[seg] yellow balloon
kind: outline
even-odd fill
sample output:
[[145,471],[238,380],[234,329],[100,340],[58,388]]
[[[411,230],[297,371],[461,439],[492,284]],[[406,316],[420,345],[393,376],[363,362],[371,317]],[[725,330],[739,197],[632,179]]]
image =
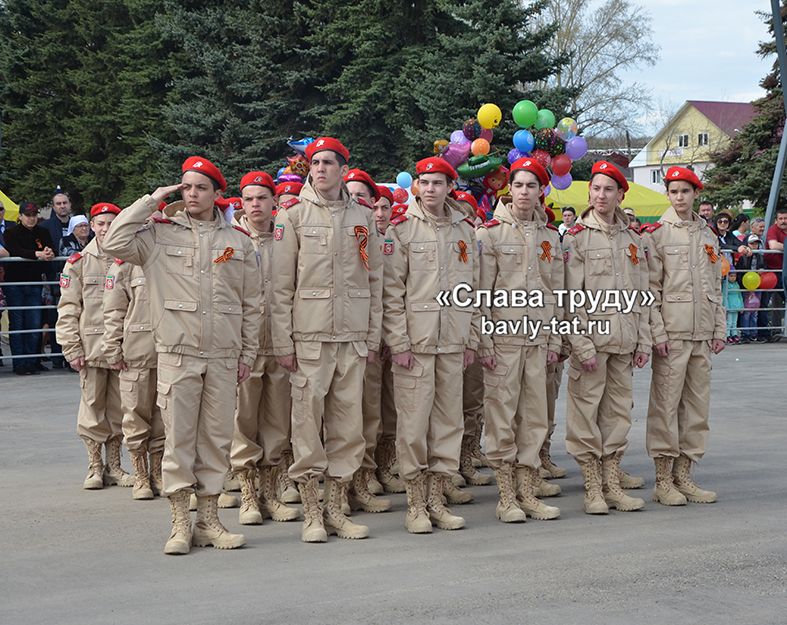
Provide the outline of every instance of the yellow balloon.
[[760,285],[761,279],[759,274],[752,271],[750,271],[745,273],[742,279],[742,283],[745,288],[750,291],[756,290]]
[[496,197],[498,198],[509,195],[510,191],[510,187],[511,186],[507,185],[505,187],[501,189],[496,192]]
[[489,129],[495,128],[502,122],[502,111],[496,104],[487,103],[480,107],[477,113],[477,119],[482,128]]

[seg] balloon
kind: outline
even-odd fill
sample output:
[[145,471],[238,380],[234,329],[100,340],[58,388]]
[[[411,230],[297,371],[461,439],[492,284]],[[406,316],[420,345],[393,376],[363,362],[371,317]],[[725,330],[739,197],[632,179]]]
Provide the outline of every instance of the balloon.
[[287,145],[300,154],[305,154],[306,147],[311,143],[315,141],[315,139],[311,137],[307,137],[299,140],[294,140],[291,138],[288,140]]
[[538,116],[538,108],[531,100],[522,100],[515,105],[512,112],[512,115],[515,122],[520,128],[529,128],[535,124]]
[[279,183],[290,182],[299,182],[299,183],[303,181],[302,177],[298,175],[290,173],[284,173],[276,178]]
[[482,129],[480,133],[479,138],[487,140],[491,145],[493,138],[493,131],[489,129]]
[[456,168],[467,160],[470,154],[471,143],[466,141],[464,143],[460,144],[453,143],[448,146],[441,156],[445,160],[453,167]]
[[517,160],[525,156],[525,154],[517,148],[513,148],[508,152],[507,159],[509,164],[513,164]]
[[558,176],[565,176],[571,171],[572,165],[571,158],[564,154],[556,156],[552,158],[552,173]]
[[450,138],[450,143],[455,144],[460,144],[469,143],[469,141],[462,130],[456,130],[451,133]]
[[541,150],[536,150],[532,152],[532,157],[537,161],[545,168],[549,168],[551,164],[551,158],[548,152]]
[[487,129],[491,129],[497,127],[500,123],[502,119],[502,112],[498,106],[494,104],[488,103],[480,107],[477,113],[477,119],[482,128]]
[[730,263],[726,256],[722,256],[722,264],[721,268],[722,276],[725,277],[728,275],[731,267]]
[[572,118],[568,117],[563,117],[558,123],[556,127],[556,132],[563,140],[568,141],[572,139],[577,135],[578,129],[576,121]]
[[392,193],[395,203],[405,203],[409,200],[409,195],[407,189],[401,188],[402,187],[394,189]]
[[410,173],[406,172],[407,171],[402,171],[397,175],[396,180],[397,184],[402,188],[405,189],[411,186],[413,179]]
[[487,155],[490,150],[490,144],[486,139],[480,138],[473,141],[471,145],[471,151],[474,156],[478,156]]
[[536,123],[535,124],[537,129],[551,128],[555,128],[555,116],[553,112],[547,109],[542,109],[538,111]]
[[478,121],[474,118],[470,118],[464,122],[462,130],[466,137],[469,141],[473,141],[479,137],[482,129]]
[[279,169],[277,173],[276,178],[278,179],[282,178],[280,177],[285,174],[285,167],[283,167]]
[[444,139],[440,139],[433,142],[433,150],[435,155],[441,154],[446,148],[449,144],[449,141]]
[[549,196],[552,190],[552,186],[551,185],[547,185],[544,190],[544,197]]
[[754,291],[760,287],[761,279],[759,274],[753,271],[749,271],[744,274],[742,279],[742,283],[745,288],[750,291]]
[[588,148],[586,140],[582,136],[577,136],[566,143],[565,152],[573,161],[580,159],[587,153]]
[[497,198],[505,196],[510,194],[510,187],[508,184],[503,188],[501,189],[496,192],[496,196]]
[[513,145],[525,155],[529,154],[533,150],[535,143],[533,135],[527,130],[522,129],[516,132],[513,137]]
[[553,188],[559,190],[563,190],[568,189],[571,185],[573,181],[571,174],[569,173],[563,175],[553,175],[551,179],[551,184]]
[[759,288],[764,289],[774,289],[777,285],[778,279],[775,273],[771,272],[765,272],[760,275],[760,283]]
[[468,160],[468,162],[461,165],[457,168],[457,173],[465,180],[470,180],[478,178],[482,178],[493,171],[497,169],[502,165],[503,159],[495,156],[474,156]]

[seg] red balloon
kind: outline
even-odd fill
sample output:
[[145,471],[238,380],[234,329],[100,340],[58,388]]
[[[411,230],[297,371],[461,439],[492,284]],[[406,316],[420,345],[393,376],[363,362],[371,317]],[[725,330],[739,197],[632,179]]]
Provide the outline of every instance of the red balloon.
[[561,154],[552,158],[552,173],[559,176],[563,176],[571,172],[572,164],[571,158],[564,154]]
[[548,152],[544,150],[534,150],[531,155],[531,156],[545,168],[549,168],[552,160]]
[[760,275],[761,280],[759,288],[764,289],[772,289],[776,288],[777,282],[777,277],[775,273],[771,272],[765,272]]

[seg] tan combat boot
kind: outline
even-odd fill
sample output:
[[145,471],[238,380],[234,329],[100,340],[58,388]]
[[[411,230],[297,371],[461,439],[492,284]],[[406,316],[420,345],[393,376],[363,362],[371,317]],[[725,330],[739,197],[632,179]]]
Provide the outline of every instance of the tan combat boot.
[[619,483],[620,465],[622,454],[613,454],[602,458],[603,496],[609,508],[614,508],[621,512],[641,510],[645,504],[644,499],[632,497],[626,494]]
[[87,475],[83,483],[83,489],[92,490],[103,489],[104,485],[103,477],[104,471],[104,464],[102,458],[101,444],[89,439],[83,439],[87,448],[89,461],[89,467]]
[[509,463],[502,463],[500,467],[495,470],[495,476],[499,494],[499,500],[496,507],[496,517],[504,523],[526,522],[526,516],[523,510],[519,506],[517,502],[514,487],[513,465]]
[[149,458],[150,476],[150,482],[154,495],[160,496],[163,490],[162,471],[162,467],[163,451],[158,451],[150,454]]
[[393,503],[388,499],[376,497],[368,488],[370,477],[374,472],[369,469],[361,469],[357,470],[353,477],[352,483],[348,495],[349,504],[352,510],[362,510],[369,513],[377,513],[389,511]]
[[263,522],[263,517],[258,504],[256,483],[255,476],[256,470],[247,468],[235,471],[241,490],[241,503],[239,511],[239,523],[243,525],[261,525]]
[[402,493],[406,490],[404,482],[391,471],[396,459],[395,441],[384,439],[379,442],[376,452],[376,458],[378,466],[377,473],[377,478],[383,487],[384,491],[388,493]]
[[445,484],[450,481],[448,476],[429,472],[427,482],[427,511],[429,514],[431,522],[441,529],[448,530],[456,530],[465,527],[465,521],[463,517],[453,515],[450,510],[446,507],[446,502],[444,496]]
[[692,461],[686,455],[682,454],[674,460],[673,469],[673,482],[678,491],[683,494],[688,501],[694,503],[715,503],[717,498],[715,492],[702,489],[694,482],[691,476],[691,469]]
[[130,452],[131,459],[134,472],[134,483],[132,493],[132,498],[136,500],[149,500],[154,498],[154,494],[151,487],[149,473],[147,463],[147,451],[143,448],[135,450]]
[[426,475],[422,472],[412,479],[404,481],[407,495],[407,510],[405,522],[405,526],[408,532],[414,534],[419,534],[432,533],[432,525],[426,507]]
[[318,478],[315,476],[310,476],[307,481],[298,485],[300,497],[303,503],[304,513],[304,517],[301,540],[308,543],[322,543],[327,542],[327,533],[324,527],[323,516],[323,511],[319,501],[318,490]]
[[558,496],[563,492],[559,485],[551,483],[544,479],[539,472],[536,477],[535,487],[535,491],[534,493],[536,497],[551,497]]
[[618,475],[619,479],[620,487],[625,490],[640,489],[644,487],[645,480],[640,476],[635,476],[631,475],[619,467]]
[[473,438],[465,437],[462,441],[460,456],[460,464],[459,469],[460,473],[468,485],[477,486],[489,485],[491,482],[491,476],[479,472],[473,464]]
[[[218,508],[223,509],[240,508],[240,499],[236,496],[223,492],[219,495],[218,502]],[[197,499],[196,495],[192,493],[189,502],[189,507],[190,511],[197,511]]]
[[378,480],[375,474],[375,470],[370,470],[369,475],[369,479],[367,483],[367,487],[370,492],[374,495],[381,495],[385,493],[384,489],[382,485]]
[[478,419],[473,437],[471,439],[471,453],[473,465],[478,468],[488,468],[489,464],[485,454],[482,453],[480,444],[483,430],[483,419]]
[[450,505],[462,505],[471,503],[474,499],[472,493],[459,489],[451,478],[448,477],[443,481],[444,495]]
[[542,480],[540,476],[539,470],[531,467],[520,466],[515,469],[516,481],[516,492],[517,502],[519,506],[527,516],[536,520],[550,520],[559,518],[560,514],[560,508],[548,505],[538,499],[536,495],[536,489],[538,482]]
[[286,504],[301,503],[301,497],[298,488],[289,476],[288,471],[294,462],[293,454],[291,450],[286,450],[282,452],[282,459],[279,464],[279,470],[277,474],[277,484],[278,500]]
[[106,486],[116,485],[124,487],[132,487],[134,484],[134,478],[125,471],[121,465],[121,445],[122,437],[116,437],[106,441],[105,445],[106,451],[106,464],[103,478]]
[[296,520],[301,516],[297,509],[288,506],[279,500],[277,491],[278,473],[279,469],[278,466],[265,465],[259,469],[260,477],[259,502],[260,509],[264,517],[269,517],[278,522],[284,522]]
[[197,496],[197,515],[192,538],[193,545],[203,547],[211,545],[217,549],[233,549],[241,547],[246,544],[245,537],[241,534],[232,534],[221,523],[218,516],[218,501],[219,495]]
[[241,484],[240,480],[239,471],[234,470],[230,470],[225,476],[222,490],[225,492],[237,492],[241,491]]
[[608,514],[609,510],[603,495],[601,469],[601,460],[597,458],[592,458],[591,460],[579,462],[580,467],[583,477],[585,494],[584,497],[584,510],[586,514]]
[[361,539],[369,537],[369,530],[367,526],[353,523],[345,514],[343,510],[343,494],[345,491],[345,487],[342,483],[335,479],[326,477],[324,516],[325,529],[330,534],[336,534],[338,537],[346,539]]
[[687,501],[686,497],[675,487],[672,474],[673,462],[674,458],[666,456],[661,456],[654,459],[656,474],[656,481],[653,496],[653,501],[669,506],[679,506],[686,505]]
[[567,470],[557,465],[552,461],[550,453],[550,446],[546,442],[539,452],[539,456],[541,463],[540,475],[544,478],[551,479],[557,479],[564,478],[567,474]]
[[172,527],[170,536],[165,546],[164,550],[165,554],[174,555],[179,555],[188,554],[190,550],[192,541],[192,528],[188,502],[189,503],[190,492],[187,490],[180,490],[169,496],[172,515]]

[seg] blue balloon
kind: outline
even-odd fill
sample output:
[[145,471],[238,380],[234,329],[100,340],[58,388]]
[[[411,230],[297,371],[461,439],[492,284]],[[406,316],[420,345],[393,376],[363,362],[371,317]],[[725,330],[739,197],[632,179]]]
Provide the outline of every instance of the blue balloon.
[[396,180],[397,183],[401,188],[408,189],[411,187],[413,180],[411,174],[405,171],[402,171],[397,175]]
[[531,132],[524,129],[520,129],[513,135],[513,145],[524,154],[529,154],[535,146],[535,141]]

